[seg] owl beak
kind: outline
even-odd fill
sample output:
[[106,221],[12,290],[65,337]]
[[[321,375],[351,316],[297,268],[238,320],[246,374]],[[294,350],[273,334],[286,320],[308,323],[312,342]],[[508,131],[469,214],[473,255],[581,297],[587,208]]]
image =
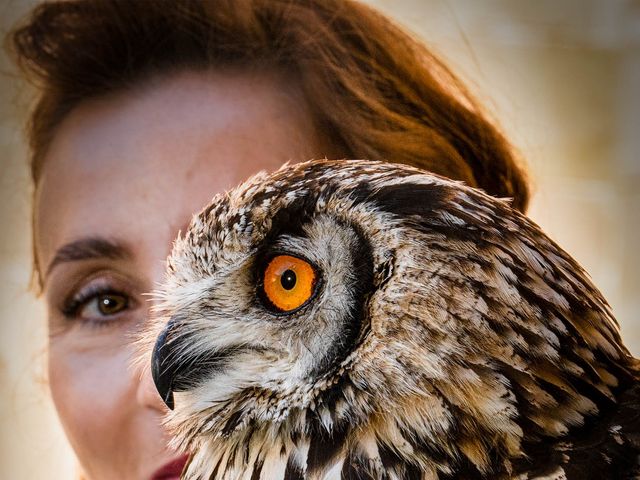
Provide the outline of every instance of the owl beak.
[[195,343],[191,337],[179,334],[180,326],[186,322],[185,318],[178,315],[171,318],[167,325],[157,338],[152,354],[151,367],[152,375],[156,388],[164,402],[170,410],[174,410],[174,392],[184,392],[196,387],[201,381],[205,380],[223,369],[228,362],[235,354],[250,349],[245,346],[231,345],[205,352],[198,353],[190,352],[189,346]]
[[175,362],[170,362],[170,351],[166,342],[167,337],[172,325],[171,321],[162,332],[157,339],[153,350],[151,367],[153,379],[157,390],[163,401],[171,411],[174,408],[173,385],[176,371]]

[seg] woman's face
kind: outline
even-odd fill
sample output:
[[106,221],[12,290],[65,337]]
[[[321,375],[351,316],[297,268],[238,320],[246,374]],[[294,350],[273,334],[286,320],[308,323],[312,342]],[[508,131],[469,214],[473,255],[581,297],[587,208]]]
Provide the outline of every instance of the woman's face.
[[274,170],[283,163],[331,155],[317,134],[304,101],[290,90],[280,77],[264,74],[186,72],[147,82],[138,89],[87,101],[71,112],[60,126],[48,152],[36,193],[36,252],[42,271],[49,316],[49,374],[52,396],[65,429],[87,477],[92,480],[115,479],[175,479],[184,460],[166,448],[167,438],[160,425],[165,407],[149,381],[129,365],[134,351],[132,339],[147,318],[151,301],[143,293],[152,291],[163,278],[164,260],[178,231],[185,228],[192,214],[205,205],[215,193],[227,189],[259,170]]

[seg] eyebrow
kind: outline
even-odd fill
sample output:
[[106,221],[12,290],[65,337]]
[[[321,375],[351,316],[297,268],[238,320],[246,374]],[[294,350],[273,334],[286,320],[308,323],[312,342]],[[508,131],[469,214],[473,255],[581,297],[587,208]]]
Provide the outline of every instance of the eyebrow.
[[132,257],[130,249],[123,244],[119,242],[100,237],[87,237],[69,243],[64,245],[57,250],[54,257],[46,269],[45,279],[54,267],[63,263],[94,259],[127,259]]

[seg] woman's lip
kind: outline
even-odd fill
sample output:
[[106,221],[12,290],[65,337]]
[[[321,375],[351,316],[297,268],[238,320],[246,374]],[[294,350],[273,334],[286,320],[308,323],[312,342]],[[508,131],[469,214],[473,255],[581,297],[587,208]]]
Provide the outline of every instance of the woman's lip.
[[188,459],[188,455],[184,455],[173,460],[158,469],[154,474],[150,480],[169,480],[178,479],[183,470]]

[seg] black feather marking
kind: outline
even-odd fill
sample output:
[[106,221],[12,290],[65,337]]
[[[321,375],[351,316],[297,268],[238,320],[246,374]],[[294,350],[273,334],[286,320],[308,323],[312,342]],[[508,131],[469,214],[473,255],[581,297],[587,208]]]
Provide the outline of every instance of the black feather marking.
[[254,465],[252,474],[251,479],[252,480],[259,480],[262,470],[263,466],[263,462],[262,460],[258,460]]
[[[416,465],[412,463],[406,458],[400,456],[390,448],[385,445],[378,443],[378,448],[379,454],[386,471],[393,471],[403,480],[420,480],[423,478],[421,469]],[[389,478],[389,475],[385,474],[383,478]],[[371,478],[367,476],[365,477],[355,477],[358,478]],[[472,478],[470,477],[459,477],[462,478]],[[376,480],[380,477],[374,477]]]
[[374,275],[374,286],[377,291],[381,290],[392,277],[394,269],[395,255],[392,251],[386,253],[387,259],[376,267]]
[[383,477],[377,477],[372,474],[367,467],[367,465],[360,456],[357,456],[352,453],[345,460],[341,473],[341,480],[383,480],[388,477],[383,473]]
[[220,469],[221,463],[221,457],[216,464],[209,479],[210,480],[214,480],[217,478],[219,469]]
[[413,183],[400,183],[384,186],[369,193],[367,200],[374,201],[377,206],[382,210],[405,218],[412,216],[418,216],[422,221],[433,217],[434,213],[449,197],[449,190],[441,185],[433,185]]
[[310,191],[305,191],[290,202],[286,207],[282,207],[273,213],[270,219],[271,223],[270,228],[266,236],[260,241],[260,245],[254,247],[259,248],[262,246],[272,244],[274,239],[281,235],[286,234],[304,237],[304,233],[303,226],[311,220],[314,214],[318,199],[318,195]]
[[[528,472],[531,477],[552,473],[560,466],[564,471],[568,480],[598,480],[602,479],[637,480],[640,476],[640,385],[636,379],[631,381],[631,387],[626,381],[618,395],[617,403],[609,402],[608,408],[600,410],[598,414],[587,419],[584,425],[571,428],[567,436],[557,439],[546,437],[530,437],[521,445],[527,456],[513,462],[516,472]],[[522,404],[520,409],[528,407]]]
[[356,348],[358,340],[362,338],[363,333],[368,325],[364,325],[367,319],[366,309],[370,295],[373,290],[374,267],[371,247],[364,233],[357,227],[353,225],[341,225],[355,232],[357,240],[351,247],[350,254],[353,275],[356,281],[348,286],[351,295],[355,300],[353,307],[345,316],[341,324],[342,331],[334,340],[323,359],[314,369],[313,373],[317,379],[338,365]]
[[228,436],[232,432],[233,432],[240,423],[244,414],[246,413],[243,409],[239,409],[230,414],[221,432],[224,437]]
[[[634,385],[628,388],[618,396],[618,405],[591,422],[582,429],[570,436],[570,444],[564,449],[570,456],[572,461],[564,467],[569,480],[580,479],[613,478],[623,480],[637,479],[640,467],[640,384],[636,381]],[[605,456],[597,456],[598,452]]]
[[403,463],[403,459],[395,452],[390,448],[383,444],[378,443],[378,451],[383,465],[386,470],[396,469]]
[[290,456],[288,459],[284,475],[284,480],[304,480],[304,475],[302,470],[294,463],[293,456]]
[[405,471],[402,477],[405,480],[422,480],[423,477],[421,469],[416,465],[409,463],[405,463]]
[[307,469],[308,475],[312,475],[326,468],[343,450],[350,427],[345,423],[339,424],[330,432],[328,432],[317,417],[313,416],[310,420],[307,427],[309,432],[310,444],[307,459]]

